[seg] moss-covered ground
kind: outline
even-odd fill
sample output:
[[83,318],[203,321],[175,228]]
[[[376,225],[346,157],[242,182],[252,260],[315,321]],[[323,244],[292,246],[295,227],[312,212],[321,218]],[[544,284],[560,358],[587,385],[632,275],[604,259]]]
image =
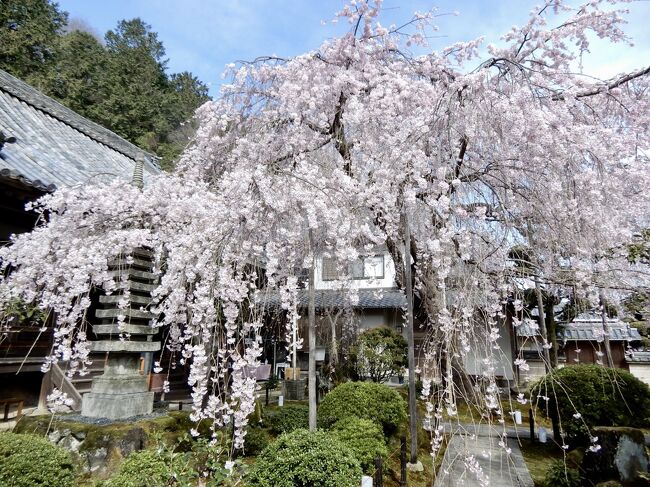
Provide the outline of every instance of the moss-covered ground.
[[564,453],[560,446],[550,441],[546,443],[532,442],[527,439],[521,439],[521,450],[529,471],[534,483],[535,487],[546,487],[544,480],[548,469],[555,460],[564,459]]

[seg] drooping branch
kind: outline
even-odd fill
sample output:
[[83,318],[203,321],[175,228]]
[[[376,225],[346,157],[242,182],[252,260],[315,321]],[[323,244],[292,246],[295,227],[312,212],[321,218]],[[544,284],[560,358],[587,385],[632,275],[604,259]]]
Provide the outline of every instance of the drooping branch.
[[[650,65],[648,67],[632,72],[597,86],[591,89],[580,92],[575,95],[576,98],[583,98],[605,93],[611,90],[621,86],[635,79],[637,79],[650,74]],[[560,101],[565,99],[563,93],[557,93],[551,98],[555,101]]]

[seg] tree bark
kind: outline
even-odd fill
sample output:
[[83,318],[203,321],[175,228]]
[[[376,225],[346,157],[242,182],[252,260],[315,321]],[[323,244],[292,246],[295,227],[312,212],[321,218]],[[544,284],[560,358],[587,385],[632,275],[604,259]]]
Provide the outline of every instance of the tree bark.
[[614,365],[611,350],[609,335],[609,328],[607,324],[607,318],[606,303],[603,292],[601,289],[599,292],[599,298],[601,309],[601,320],[604,338],[604,345],[606,364],[608,368],[614,368]]
[[544,345],[542,349],[542,353],[546,372],[550,372],[552,369],[550,358],[549,350],[546,346],[549,342],[547,333],[543,299],[538,277],[535,277],[534,281],[535,285],[535,291],[537,300],[538,316],[538,321],[542,338],[544,342]]
[[338,364],[338,353],[337,332],[336,332],[338,320],[343,310],[339,310],[332,317],[332,312],[328,313],[328,319],[330,323],[331,330],[330,351],[330,366],[333,370]]
[[556,326],[554,312],[554,302],[552,297],[547,297],[545,304],[545,315],[546,329],[551,346],[550,353],[550,360],[551,368],[554,369],[558,367],[558,347],[556,331]]
[[315,357],[316,341],[315,318],[315,254],[313,242],[313,235],[311,230],[309,230],[309,249],[311,253],[311,264],[309,272],[308,311],[309,356],[308,369],[308,391],[309,413],[309,431],[315,431],[317,426],[317,413],[316,364]]
[[[537,300],[539,324],[542,337],[544,341],[544,345],[549,344],[546,323],[543,298],[539,281],[539,279],[536,275],[535,280],[535,289]],[[549,414],[552,424],[554,438],[557,443],[561,437],[561,432],[557,407],[557,402],[555,402],[549,406]],[[549,349],[545,346],[543,348],[543,357],[547,374],[551,372],[553,369],[550,358]]]
[[409,390],[409,427],[411,439],[410,450],[410,463],[414,464],[417,463],[417,403],[415,373],[416,366],[415,361],[414,328],[413,313],[414,315],[412,279],[411,272],[410,229],[408,216],[405,209],[402,216],[404,228],[404,271],[405,289],[407,301],[407,326],[408,364],[409,374],[408,378]]

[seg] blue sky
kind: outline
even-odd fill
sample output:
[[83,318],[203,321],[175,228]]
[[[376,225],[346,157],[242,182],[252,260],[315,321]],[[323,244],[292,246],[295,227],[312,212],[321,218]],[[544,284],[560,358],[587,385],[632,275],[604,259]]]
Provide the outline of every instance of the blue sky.
[[[151,25],[165,45],[171,73],[188,70],[210,85],[212,95],[216,97],[225,65],[238,60],[251,60],[258,56],[271,54],[287,57],[315,49],[326,39],[344,32],[348,25],[321,25],[322,20],[329,21],[344,3],[336,0],[71,0],[58,0],[59,5],[74,18],[83,20],[101,35],[116,25],[118,20],[139,17]],[[409,19],[414,11],[425,11],[437,6],[439,13],[459,12],[458,16],[442,16],[437,19],[440,38],[431,40],[431,49],[443,47],[454,42],[485,36],[487,42],[498,42],[499,37],[514,25],[522,25],[527,19],[528,13],[540,0],[529,2],[525,0],[439,0],[435,2],[424,1],[384,0],[384,11],[380,20],[383,25],[398,24]],[[634,37],[635,46],[610,48],[601,43],[596,43],[589,58],[585,59],[585,71],[604,78],[610,77],[619,72],[650,64],[650,1],[642,0],[630,4],[628,33]]]

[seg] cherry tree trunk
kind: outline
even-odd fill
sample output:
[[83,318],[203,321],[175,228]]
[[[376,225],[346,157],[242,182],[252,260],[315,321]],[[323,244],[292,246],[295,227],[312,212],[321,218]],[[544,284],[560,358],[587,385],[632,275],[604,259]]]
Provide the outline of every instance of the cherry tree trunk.
[[605,362],[607,367],[614,368],[614,365],[611,351],[610,340],[609,328],[607,324],[607,316],[606,303],[603,292],[601,289],[599,293],[599,298],[601,309],[601,319],[603,331],[604,345]]

